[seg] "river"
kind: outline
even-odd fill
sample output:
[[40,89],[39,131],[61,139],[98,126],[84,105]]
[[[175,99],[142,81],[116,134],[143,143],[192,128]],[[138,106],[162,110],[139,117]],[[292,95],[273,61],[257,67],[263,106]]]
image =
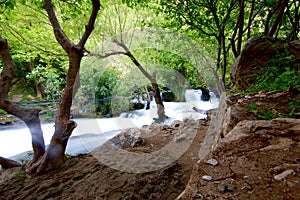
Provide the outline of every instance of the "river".
[[[151,101],[150,110],[141,109],[126,113],[122,113],[119,117],[90,119],[85,118],[75,119],[77,126],[69,140],[66,151],[66,153],[73,155],[89,152],[91,151],[119,133],[123,130],[127,128],[141,127],[145,125],[149,125],[153,122],[153,118],[157,117],[156,112],[156,103]],[[200,100],[201,90],[187,90],[185,96],[186,102],[164,102],[166,116],[170,117],[165,122],[166,125],[170,124],[175,120],[182,120],[187,117],[195,119],[202,119],[206,117],[206,111],[218,107],[219,100],[212,92],[210,101],[205,102]],[[28,128],[15,128],[17,129],[0,130],[0,156],[13,159],[13,160],[20,161],[20,159],[29,159],[28,152],[32,151],[31,140],[31,136]],[[47,124],[42,124],[42,128],[44,136],[45,144],[48,145],[54,132],[54,123],[49,123]]]

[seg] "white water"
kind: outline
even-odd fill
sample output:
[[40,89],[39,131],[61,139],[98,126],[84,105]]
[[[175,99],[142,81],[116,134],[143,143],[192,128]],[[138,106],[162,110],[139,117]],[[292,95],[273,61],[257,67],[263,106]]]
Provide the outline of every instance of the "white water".
[[[127,128],[140,127],[151,124],[156,116],[156,106],[154,102],[151,102],[151,110],[138,110],[127,113],[121,114],[120,117],[110,118],[88,119],[75,119],[77,126],[69,140],[67,147],[66,152],[70,154],[75,154],[89,152],[117,134],[122,130]],[[202,113],[196,112],[192,107],[205,111],[218,107],[219,100],[212,94],[211,100],[207,102],[200,101],[201,91],[195,90],[186,90],[186,102],[164,102],[166,116],[170,117],[166,120],[165,124],[169,124],[175,120],[182,120],[187,117],[190,117],[194,119],[202,119],[206,117],[206,115]],[[31,141],[31,136],[28,128],[23,128],[19,129],[0,130],[0,156],[10,158],[16,160],[26,157],[26,152],[31,151],[32,150]],[[43,123],[42,128],[44,135],[45,144],[48,145],[54,132],[54,123],[44,124]]]

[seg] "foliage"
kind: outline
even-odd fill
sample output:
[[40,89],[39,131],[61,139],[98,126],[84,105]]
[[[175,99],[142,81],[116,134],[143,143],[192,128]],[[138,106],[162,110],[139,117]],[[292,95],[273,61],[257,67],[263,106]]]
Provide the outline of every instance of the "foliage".
[[[203,79],[199,73],[196,67],[191,64],[187,59],[168,50],[148,49],[150,48],[143,50],[143,55],[141,55],[141,59],[143,56],[147,56],[147,62],[151,63],[155,63],[162,68],[165,67],[175,70],[182,75],[192,88],[198,88],[202,86],[205,86],[205,83]],[[168,82],[170,78],[169,74],[162,74]]]
[[59,69],[50,67],[49,65],[45,67],[44,67],[40,65],[33,69],[31,73],[26,76],[29,79],[36,79],[40,85],[43,85],[46,99],[50,99],[54,101],[58,100],[62,92],[62,89],[65,83],[65,77]]
[[261,73],[256,75],[254,83],[247,90],[247,92],[268,91],[280,91],[288,89],[294,87],[300,89],[300,75],[299,70],[292,69],[292,66],[298,67],[297,64],[297,59],[288,51],[276,54],[262,70]]
[[0,115],[6,115],[7,113],[7,112],[1,109],[0,110]]
[[44,120],[47,121],[53,121],[54,119],[54,111],[47,111],[43,116]]
[[272,108],[263,107],[259,107],[255,102],[254,104],[250,104],[248,108],[248,111],[252,113],[260,119],[266,120],[270,120],[278,117],[282,117],[281,114],[276,111],[276,109]]
[[119,75],[119,73],[117,72],[115,67],[109,67],[107,68],[106,68],[102,71],[98,80],[97,86],[95,90],[95,101],[97,106],[96,107],[96,112],[100,112],[103,115],[110,114],[111,112],[110,107],[111,109],[111,102],[113,91],[118,81]]
[[248,108],[248,112],[254,112],[256,109],[257,111],[258,105],[255,103],[251,104],[250,104]]
[[275,109],[277,108],[269,108],[266,106],[259,106],[255,103],[250,104],[248,107],[248,112],[252,113],[260,119],[266,120],[270,120],[276,118],[293,118],[294,116],[295,111],[300,109],[300,100],[295,100],[291,102],[290,102],[286,105],[286,109],[291,111],[288,112],[290,113],[284,114],[282,114]]
[[21,183],[27,178],[26,173],[26,168],[25,164],[22,164],[20,169],[18,173],[14,174],[14,176],[12,176],[16,179],[16,183]]
[[289,112],[288,117],[293,117],[296,110],[300,110],[300,100],[294,100],[296,101],[289,102],[287,105],[287,107],[291,109],[290,114]]

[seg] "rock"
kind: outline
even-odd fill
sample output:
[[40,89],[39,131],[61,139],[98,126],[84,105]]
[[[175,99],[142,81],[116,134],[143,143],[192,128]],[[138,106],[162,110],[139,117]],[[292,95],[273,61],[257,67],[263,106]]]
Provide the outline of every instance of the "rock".
[[200,88],[202,92],[201,97],[201,101],[209,101],[211,96],[210,97],[209,90],[206,88]]
[[200,199],[204,198],[202,195],[196,192],[195,192],[192,197],[194,199]]
[[296,174],[294,170],[287,170],[275,176],[274,177],[275,180],[280,181],[284,180],[286,178],[290,175],[295,175]]
[[278,174],[282,172],[283,170],[282,166],[277,166],[275,167],[270,169],[269,172],[273,174]]
[[249,191],[253,189],[249,183],[245,182],[244,181],[244,186],[240,189],[243,190],[248,190]]
[[218,185],[218,191],[222,193],[223,193],[227,191],[228,187],[226,184],[222,183]]
[[234,190],[226,185],[227,184],[222,183],[218,185],[218,190],[220,193],[231,192]]
[[[265,135],[267,134],[281,136],[292,134],[296,134],[300,133],[300,120],[298,119],[282,118],[275,118],[277,119],[269,120],[245,120],[238,123],[226,136],[223,141],[228,142],[240,139],[240,138],[249,136],[254,133],[256,134]],[[277,148],[285,148],[292,144],[292,141],[288,139],[280,139],[279,144],[275,146],[269,147],[270,149]]]
[[[269,64],[269,61],[277,55],[289,51],[296,59],[300,59],[300,45],[299,41],[294,41],[290,42],[268,37],[255,37],[248,40],[243,49],[240,55],[236,60],[232,67],[230,72],[231,80],[233,84],[236,88],[243,89],[247,89],[255,80],[255,76],[260,73],[263,68]],[[291,69],[299,70],[296,63],[291,63]],[[285,65],[279,62],[277,66],[284,69]]]
[[214,179],[213,178],[212,176],[205,175],[201,178],[206,181],[210,181]]
[[165,102],[171,102],[175,100],[176,98],[176,97],[173,91],[166,87],[164,87],[162,92],[161,93],[162,100]]
[[218,165],[218,161],[215,159],[209,159],[206,163],[214,166]]
[[179,120],[174,120],[171,124],[170,126],[174,128],[178,128],[183,126],[183,122]]

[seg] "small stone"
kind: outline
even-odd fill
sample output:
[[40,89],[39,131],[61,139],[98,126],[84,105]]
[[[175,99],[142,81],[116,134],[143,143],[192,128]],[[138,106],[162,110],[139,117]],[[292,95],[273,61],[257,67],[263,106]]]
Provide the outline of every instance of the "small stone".
[[269,172],[273,174],[277,174],[283,171],[282,167],[281,166],[277,166],[275,167],[270,169]]
[[203,180],[210,181],[214,179],[210,176],[206,175],[205,175],[202,177]]
[[226,192],[228,188],[229,187],[225,184],[222,183],[218,185],[218,191],[222,193]]
[[252,190],[252,188],[250,184],[246,182],[245,182],[243,187],[240,189],[245,190],[250,190],[248,191]]
[[275,176],[274,177],[275,180],[280,181],[284,180],[286,178],[290,175],[294,175],[297,174],[293,171],[295,170],[287,170]]
[[215,159],[209,159],[206,163],[214,166],[218,165],[218,161]]
[[204,197],[202,195],[196,192],[195,192],[192,197],[192,198],[197,199],[202,199]]

